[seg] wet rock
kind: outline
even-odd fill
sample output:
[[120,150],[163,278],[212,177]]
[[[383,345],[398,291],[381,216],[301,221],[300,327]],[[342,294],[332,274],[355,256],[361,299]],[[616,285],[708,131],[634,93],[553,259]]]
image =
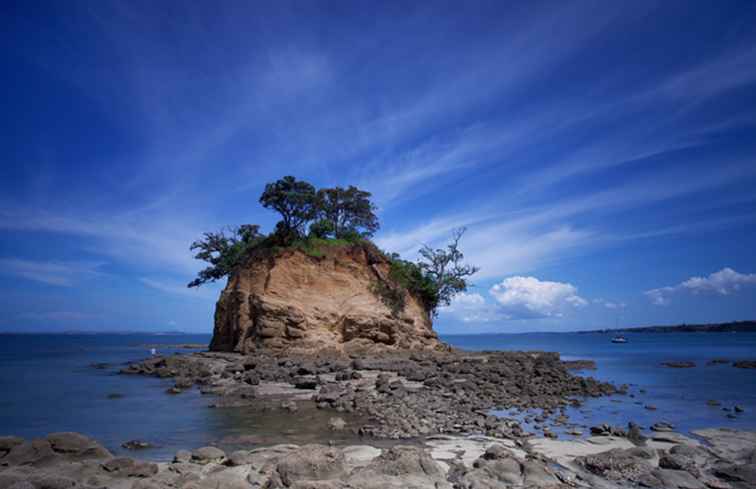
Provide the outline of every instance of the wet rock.
[[201,464],[216,463],[222,463],[226,456],[222,450],[216,447],[208,446],[196,449],[191,452],[192,460],[193,462]]
[[286,410],[290,412],[294,412],[298,411],[298,407],[296,402],[294,401],[286,401],[281,403],[281,408]]
[[81,434],[72,432],[63,432],[49,434],[47,438],[51,448],[54,452],[73,456],[91,458],[102,458],[111,456],[110,452],[95,441]]
[[664,422],[658,422],[653,424],[650,428],[652,431],[659,432],[670,432],[674,431],[674,426],[668,423]]
[[705,485],[699,480],[688,472],[681,470],[657,469],[652,472],[652,475],[660,481],[665,488],[680,489],[705,489]]
[[547,466],[543,461],[530,459],[532,460],[527,460],[522,463],[522,472],[524,480],[524,485],[528,487],[546,487],[553,486],[559,482],[553,472]]
[[306,445],[284,456],[277,466],[277,472],[283,484],[288,487],[299,481],[315,481],[337,479],[345,474],[345,460],[343,452],[337,449],[320,445]]
[[748,487],[756,487],[756,464],[751,463],[742,465],[728,464],[716,467],[713,471],[714,475],[721,479],[730,482],[748,484]]
[[31,441],[26,441],[18,445],[14,446],[2,460],[2,464],[7,465],[38,465],[50,462],[55,459],[56,455],[47,439],[36,439]]
[[591,360],[574,360],[572,361],[562,361],[562,365],[566,368],[570,370],[595,370],[597,367],[595,361]]
[[319,381],[316,376],[300,376],[296,377],[292,380],[292,384],[298,389],[305,389],[309,390],[316,389],[320,382]]
[[124,442],[121,446],[124,448],[131,450],[139,450],[153,447],[151,443],[141,440],[129,440],[131,441]]
[[735,405],[734,407],[734,411],[737,413],[742,413],[746,410],[740,405]]
[[611,480],[624,480],[637,481],[640,476],[649,473],[652,468],[648,461],[654,454],[640,448],[633,449],[614,449],[594,455],[590,455],[576,458],[575,461],[592,473]]
[[178,388],[176,389],[181,389],[183,390],[191,388],[194,384],[194,380],[192,378],[188,377],[177,377],[175,380],[175,384],[174,387]]
[[730,360],[724,359],[713,359],[709,361],[708,361],[706,365],[709,366],[722,365],[731,363]]
[[[251,371],[247,371],[244,375],[243,379],[246,384],[251,385],[259,385],[261,380],[259,375],[257,372]],[[245,367],[246,369],[246,365],[245,363]]]
[[125,457],[119,457],[108,460],[102,464],[103,470],[111,474],[123,477],[149,477],[158,473],[158,468],[157,464],[149,462],[136,460]]
[[186,450],[180,450],[176,452],[176,453],[173,460],[174,463],[187,463],[191,461],[192,457],[192,455],[190,451]]
[[709,400],[705,403],[709,406],[715,407],[717,406],[721,406],[721,402],[717,400]]
[[24,439],[19,437],[11,436],[0,436],[0,456],[4,455],[5,453],[9,452],[16,446],[20,445],[24,443]]
[[346,425],[346,423],[343,418],[339,417],[334,417],[329,420],[328,425],[329,429],[333,431],[341,431],[345,429]]
[[374,459],[365,467],[356,469],[345,481],[348,487],[352,487],[364,489],[403,489],[407,488],[426,489],[451,489],[451,484],[447,481],[444,473],[439,466],[423,448],[411,446],[396,446],[386,450],[379,456]]
[[737,368],[748,369],[756,369],[756,360],[750,360],[746,361],[737,361],[733,363],[733,366]]
[[228,457],[228,464],[231,466],[240,466],[252,464],[254,460],[254,456],[249,451],[245,450],[238,450],[231,453]]
[[675,470],[687,470],[694,466],[692,460],[686,457],[681,454],[675,454],[669,453],[661,456],[659,460],[659,467],[661,468]]
[[38,489],[69,489],[76,486],[77,482],[71,478],[58,475],[47,475],[35,480],[34,485]]
[[33,484],[27,481],[21,480],[16,482],[15,482],[10,485],[6,486],[0,486],[1,487],[7,487],[7,489],[37,489]]
[[662,365],[666,367],[673,368],[692,368],[696,366],[695,362],[689,361],[669,361],[667,362],[663,362]]
[[630,422],[628,425],[627,437],[634,445],[639,446],[645,446],[647,442],[647,439],[642,433],[639,426],[633,422]]
[[257,397],[257,392],[255,387],[243,384],[237,387],[232,387],[224,390],[219,398],[209,405],[217,408],[232,407],[240,407],[252,405]]

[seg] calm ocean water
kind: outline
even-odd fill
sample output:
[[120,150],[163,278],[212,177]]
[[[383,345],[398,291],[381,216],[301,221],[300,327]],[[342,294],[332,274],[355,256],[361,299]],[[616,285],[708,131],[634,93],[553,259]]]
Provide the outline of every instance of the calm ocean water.
[[[124,363],[146,357],[149,351],[144,345],[158,343],[168,345],[209,342],[210,335],[155,336],[151,335],[0,335],[0,434],[13,434],[29,438],[56,431],[78,431],[96,438],[115,452],[124,452],[119,444],[132,439],[143,439],[156,444],[156,448],[141,452],[140,456],[160,459],[170,458],[178,448],[190,448],[212,443],[232,445],[234,437],[249,436],[258,443],[313,441],[320,436],[330,414],[314,409],[300,411],[295,423],[272,415],[253,416],[242,409],[208,409],[208,401],[195,390],[174,397],[164,393],[171,384],[170,380],[118,375],[117,371]],[[538,350],[559,351],[565,359],[591,359],[597,361],[598,369],[588,373],[603,380],[630,384],[633,397],[623,396],[588,400],[584,406],[571,412],[576,424],[586,426],[603,422],[624,425],[630,419],[645,425],[661,420],[672,422],[684,431],[702,427],[723,426],[756,430],[756,370],[737,369],[729,365],[705,366],[713,358],[756,359],[756,334],[724,334],[630,334],[628,344],[618,345],[610,343],[610,334],[535,334],[468,336],[448,336],[443,339],[457,347],[473,350]],[[698,363],[693,369],[662,368],[659,363],[669,360],[688,360]],[[733,420],[722,410],[738,404],[746,409]],[[100,370],[90,367],[94,363],[108,363],[112,367]],[[723,406],[711,407],[705,403],[710,399],[719,400]],[[645,410],[646,403],[656,405],[657,411]],[[160,353],[177,351],[159,347]],[[109,394],[121,394],[118,399],[110,399]]]

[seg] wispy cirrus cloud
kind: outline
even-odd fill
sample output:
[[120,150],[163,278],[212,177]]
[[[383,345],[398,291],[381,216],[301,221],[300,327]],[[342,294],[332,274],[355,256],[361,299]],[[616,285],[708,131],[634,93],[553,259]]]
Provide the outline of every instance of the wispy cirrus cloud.
[[17,277],[49,285],[64,287],[71,287],[78,283],[103,274],[100,268],[105,264],[102,262],[72,261],[39,261],[15,258],[0,258],[0,273]]
[[142,277],[138,280],[146,286],[165,293],[197,299],[208,300],[217,300],[217,292],[206,287],[201,289],[199,288],[189,288],[184,284],[176,282],[170,282],[165,280],[146,277]]
[[16,320],[43,322],[47,321],[54,322],[75,322],[96,320],[102,318],[103,315],[78,311],[50,311],[48,312],[29,312],[20,314],[16,316]]

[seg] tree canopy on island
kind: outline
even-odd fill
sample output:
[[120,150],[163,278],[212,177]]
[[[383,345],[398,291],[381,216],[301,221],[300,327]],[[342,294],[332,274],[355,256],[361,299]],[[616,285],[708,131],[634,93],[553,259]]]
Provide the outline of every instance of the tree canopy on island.
[[309,183],[289,175],[267,184],[259,200],[263,207],[274,210],[282,216],[271,234],[266,235],[260,232],[260,225],[247,224],[217,232],[205,232],[202,238],[192,243],[190,249],[197,252],[194,257],[209,264],[187,286],[194,287],[221,279],[231,274],[259,252],[281,248],[296,247],[313,256],[320,256],[318,246],[367,244],[383,255],[390,263],[390,284],[376,282],[374,290],[396,315],[403,310],[406,292],[412,293],[420,300],[428,313],[435,316],[439,306],[448,305],[454,295],[467,289],[467,278],[479,269],[462,263],[464,257],[458,247],[465,228],[454,231],[452,242],[444,248],[435,249],[425,246],[420,250],[420,259],[416,262],[402,260],[398,254],[385,254],[369,240],[380,227],[375,206],[370,200],[371,194],[354,186],[317,189]]

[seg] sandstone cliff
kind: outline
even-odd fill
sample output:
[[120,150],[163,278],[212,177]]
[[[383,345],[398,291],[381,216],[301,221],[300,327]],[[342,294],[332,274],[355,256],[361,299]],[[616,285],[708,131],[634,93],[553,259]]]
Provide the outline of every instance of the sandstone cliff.
[[214,333],[210,350],[247,353],[259,348],[289,353],[309,353],[325,349],[347,352],[356,352],[378,348],[399,349],[446,349],[432,329],[431,319],[418,300],[407,293],[405,310],[396,317],[372,290],[376,281],[387,281],[390,265],[385,258],[360,245],[324,248],[322,257],[314,257],[296,249],[283,250],[263,259],[254,260],[231,276],[216,305]]

